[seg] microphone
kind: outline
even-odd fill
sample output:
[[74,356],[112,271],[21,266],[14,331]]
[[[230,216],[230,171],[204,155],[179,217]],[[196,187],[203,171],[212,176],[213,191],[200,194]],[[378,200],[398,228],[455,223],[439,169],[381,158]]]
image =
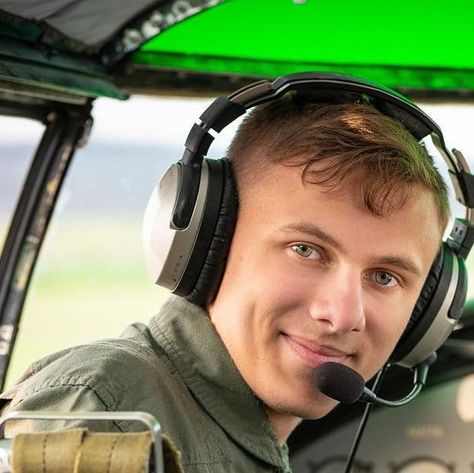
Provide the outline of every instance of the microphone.
[[389,407],[398,407],[406,404],[412,400],[418,395],[425,384],[430,366],[436,361],[437,356],[434,351],[426,360],[415,367],[414,384],[411,392],[406,396],[397,400],[389,400],[378,397],[373,391],[366,387],[363,377],[350,367],[334,362],[327,362],[322,364],[315,370],[314,377],[314,381],[316,386],[321,393],[342,403],[351,404],[357,401]]
[[426,382],[429,368],[437,359],[437,355],[434,351],[426,360],[415,367],[414,386],[412,390],[408,395],[401,399],[393,401],[379,398],[374,391],[377,389],[387,368],[387,365],[377,374],[371,390],[365,386],[365,382],[362,376],[350,367],[336,362],[329,362],[321,364],[314,372],[314,379],[315,385],[321,393],[342,403],[351,404],[357,401],[361,401],[367,403],[344,469],[344,473],[351,473],[353,464],[371,409],[374,404],[390,407],[397,407],[406,404],[415,398],[419,393]]
[[320,365],[315,371],[314,376],[315,384],[319,391],[325,395],[342,403],[347,404],[353,404],[361,398],[365,386],[365,382],[361,375],[354,370],[347,366],[336,362],[327,362]]

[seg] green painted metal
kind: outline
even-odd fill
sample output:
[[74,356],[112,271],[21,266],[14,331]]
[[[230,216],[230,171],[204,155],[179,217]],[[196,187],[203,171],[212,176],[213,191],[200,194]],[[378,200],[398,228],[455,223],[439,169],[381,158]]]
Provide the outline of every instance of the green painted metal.
[[381,2],[377,0],[307,0],[303,2],[288,0],[229,0],[209,10],[184,21],[158,35],[143,45],[131,58],[132,63],[153,68],[162,68],[216,74],[234,74],[252,77],[272,77],[287,73],[310,70],[339,71],[367,78],[400,89],[429,89],[443,91],[474,91],[474,2],[470,0],[402,0]]
[[[364,78],[393,88],[413,97],[451,98],[474,99],[474,2],[470,0],[338,0],[154,0],[139,16],[124,19],[106,42],[80,49],[66,31],[58,31],[41,21],[31,20],[26,9],[23,18],[0,10],[0,66],[0,80],[12,82],[15,87],[57,90],[82,97],[106,96],[120,98],[128,96],[121,89],[134,93],[170,93],[213,94],[232,90],[257,78],[273,78],[285,74],[306,71],[340,72]],[[87,24],[93,27],[99,20],[84,9],[84,31],[88,31]],[[8,40],[19,43],[20,47],[9,47]],[[106,0],[112,10],[116,0]]]
[[31,47],[28,43],[0,36],[0,79],[3,88],[22,93],[29,93],[34,96],[75,103],[83,103],[85,99],[100,96],[122,99],[127,98],[127,94],[120,90],[111,80],[103,66],[96,61],[80,56],[70,56],[57,51],[53,54],[41,48]]

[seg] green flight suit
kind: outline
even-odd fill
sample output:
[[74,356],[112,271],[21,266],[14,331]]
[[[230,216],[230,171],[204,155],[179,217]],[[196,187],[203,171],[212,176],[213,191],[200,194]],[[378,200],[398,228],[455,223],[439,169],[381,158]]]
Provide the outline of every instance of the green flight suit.
[[[92,411],[96,410],[119,411],[144,411],[156,416],[164,431],[180,451],[183,467],[186,473],[237,473],[290,472],[287,447],[279,445],[262,403],[252,392],[239,373],[205,311],[181,298],[172,297],[148,326],[138,323],[129,326],[120,338],[104,340],[68,349],[41,359],[30,367],[18,384],[0,396],[6,402],[11,401],[5,410]],[[52,423],[25,421],[18,421],[7,426],[6,434],[11,435],[16,430],[58,429],[64,426],[62,420]],[[88,424],[91,429],[131,431],[142,430],[142,426],[123,421]]]

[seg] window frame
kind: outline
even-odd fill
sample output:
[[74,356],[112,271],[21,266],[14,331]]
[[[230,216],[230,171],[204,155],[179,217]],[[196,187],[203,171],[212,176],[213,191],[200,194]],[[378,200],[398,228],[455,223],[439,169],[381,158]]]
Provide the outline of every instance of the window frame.
[[84,145],[92,125],[91,110],[93,100],[88,100],[81,104],[61,104],[57,102],[29,97],[25,97],[21,100],[11,100],[7,97],[0,99],[0,114],[37,120],[44,124],[45,128],[29,168],[12,217],[0,258],[0,388],[3,390],[29,284],[55,204],[76,149]]

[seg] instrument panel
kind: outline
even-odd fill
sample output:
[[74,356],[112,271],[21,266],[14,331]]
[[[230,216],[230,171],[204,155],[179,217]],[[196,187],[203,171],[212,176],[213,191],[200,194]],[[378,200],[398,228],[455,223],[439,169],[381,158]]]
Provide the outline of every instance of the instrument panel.
[[[452,473],[455,471],[453,465],[449,465],[438,459],[432,458],[415,458],[407,461],[400,465],[392,465],[391,470],[394,473]],[[346,464],[346,460],[345,457],[338,457],[329,459],[320,464],[308,464],[309,467],[307,471],[314,473],[342,473]],[[354,465],[351,473],[369,473],[374,471],[374,468],[372,464],[366,464],[356,461]]]
[[[352,473],[474,473],[474,373],[455,380],[426,388],[411,404],[397,408],[380,408],[373,410],[361,441]],[[354,419],[303,447],[292,455],[292,465],[294,473],[342,473],[360,420]]]

